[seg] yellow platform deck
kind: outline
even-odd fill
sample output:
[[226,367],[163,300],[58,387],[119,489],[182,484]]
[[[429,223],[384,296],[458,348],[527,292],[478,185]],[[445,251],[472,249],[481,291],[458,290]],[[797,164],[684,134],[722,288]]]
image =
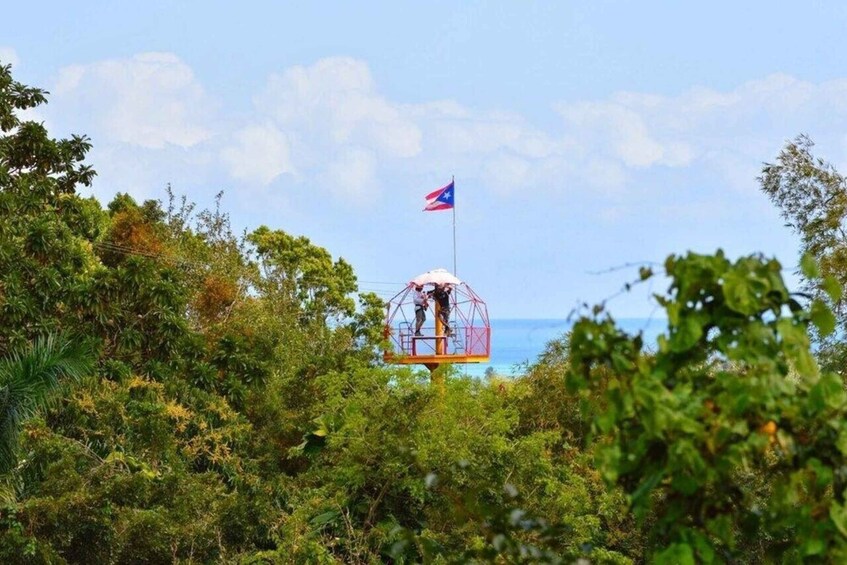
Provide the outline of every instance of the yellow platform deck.
[[490,356],[448,354],[438,355],[433,354],[421,355],[397,355],[390,353],[384,353],[383,357],[385,362],[400,364],[433,364],[456,363],[485,363],[490,360]]

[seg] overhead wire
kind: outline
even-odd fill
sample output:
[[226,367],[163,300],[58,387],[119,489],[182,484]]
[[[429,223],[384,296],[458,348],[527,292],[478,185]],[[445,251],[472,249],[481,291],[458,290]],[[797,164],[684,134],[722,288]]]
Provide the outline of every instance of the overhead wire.
[[136,255],[151,258],[157,258],[166,259],[161,254],[157,254],[138,249],[123,246],[109,242],[93,242],[92,246],[122,254],[129,255]]

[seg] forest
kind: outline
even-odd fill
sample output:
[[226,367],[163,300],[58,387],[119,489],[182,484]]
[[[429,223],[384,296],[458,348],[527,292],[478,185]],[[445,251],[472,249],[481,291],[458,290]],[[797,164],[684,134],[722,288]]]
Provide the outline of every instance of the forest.
[[301,236],[273,226],[235,235],[220,197],[214,210],[202,210],[170,191],[168,201],[144,201],[120,193],[106,205],[80,194],[97,172],[85,160],[92,143],[83,135],[54,140],[42,124],[20,116],[46,102],[46,92],[17,82],[7,65],[0,72],[0,563],[734,563],[847,561],[847,394],[844,383],[847,267],[847,182],[829,163],[814,156],[811,139],[797,136],[761,171],[761,191],[776,205],[801,243],[802,289],[787,288],[781,263],[757,253],[738,258],[689,252],[669,256],[660,270],[643,266],[631,286],[663,275],[669,287],[655,296],[668,321],[655,347],[619,329],[604,305],[587,307],[571,332],[552,342],[521,377],[473,379],[446,368],[435,386],[427,372],[381,362],[384,306],[376,295],[358,291],[354,266]]

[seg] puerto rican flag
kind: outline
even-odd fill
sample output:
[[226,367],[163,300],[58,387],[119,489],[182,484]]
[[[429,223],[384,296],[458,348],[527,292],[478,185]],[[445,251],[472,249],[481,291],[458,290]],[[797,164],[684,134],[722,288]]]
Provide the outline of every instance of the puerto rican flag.
[[426,201],[426,205],[423,211],[434,211],[450,209],[454,208],[454,181],[451,181],[449,184],[425,196]]

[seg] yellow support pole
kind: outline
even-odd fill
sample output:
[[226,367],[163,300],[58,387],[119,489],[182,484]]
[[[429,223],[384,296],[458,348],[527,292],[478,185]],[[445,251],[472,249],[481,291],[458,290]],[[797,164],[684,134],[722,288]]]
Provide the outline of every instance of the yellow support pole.
[[438,364],[432,366],[428,366],[430,373],[431,384],[435,387],[438,392],[440,397],[443,399],[445,391],[445,380],[444,371],[442,365]]
[[441,317],[439,304],[436,300],[434,309],[435,315],[435,333],[436,337],[435,344],[435,349],[436,355],[445,355],[446,339],[441,339],[444,334],[444,326]]

